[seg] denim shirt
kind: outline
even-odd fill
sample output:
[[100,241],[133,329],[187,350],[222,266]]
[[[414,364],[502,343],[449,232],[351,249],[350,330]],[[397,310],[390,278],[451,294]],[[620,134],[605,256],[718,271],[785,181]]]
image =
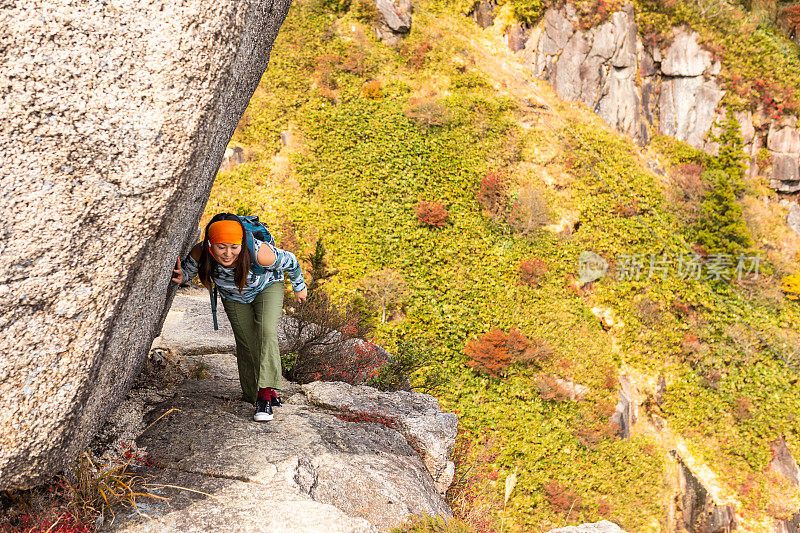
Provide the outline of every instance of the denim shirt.
[[[295,254],[254,238],[254,250],[259,250],[261,245],[265,244],[271,248],[276,256],[275,262],[271,265],[263,267],[266,271],[261,275],[254,273],[251,269],[248,273],[245,285],[240,293],[235,281],[235,267],[230,268],[217,264],[215,270],[212,275],[212,279],[223,299],[241,303],[251,303],[260,292],[273,283],[283,281],[285,270],[291,282],[293,291],[298,292],[306,288],[301,268]],[[198,274],[199,264],[188,254],[181,262],[184,282],[191,280]]]

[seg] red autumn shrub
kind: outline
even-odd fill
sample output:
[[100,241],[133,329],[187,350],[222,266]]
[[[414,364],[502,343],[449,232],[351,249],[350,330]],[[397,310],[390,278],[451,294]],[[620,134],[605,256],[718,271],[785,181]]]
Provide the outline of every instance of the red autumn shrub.
[[489,171],[483,178],[476,194],[476,199],[478,203],[487,214],[493,218],[502,217],[507,210],[507,206],[508,200],[506,195],[508,186],[506,177],[499,171]]
[[452,455],[455,466],[455,478],[447,493],[447,500],[450,504],[455,516],[470,525],[474,533],[491,533],[498,530],[495,517],[502,508],[502,498],[491,488],[498,475],[492,464],[499,455],[498,443],[492,439],[480,442],[470,437],[459,427]]
[[408,56],[406,63],[409,67],[416,69],[421,69],[427,60],[428,53],[434,48],[429,42],[425,41],[408,50],[409,49],[404,50],[404,55]]
[[441,228],[445,226],[449,220],[449,214],[441,203],[435,202],[428,202],[420,201],[414,209],[420,224],[430,227]]
[[598,513],[602,516],[610,516],[614,511],[614,505],[605,498],[598,498]]
[[541,282],[541,278],[546,274],[549,268],[543,260],[533,257],[529,259],[521,261],[518,269],[521,282],[532,286],[539,286]]
[[551,480],[543,484],[546,498],[552,507],[557,512],[563,512],[569,514],[572,512],[580,512],[582,505],[582,500],[580,496],[571,489],[566,486],[559,483],[557,481]]

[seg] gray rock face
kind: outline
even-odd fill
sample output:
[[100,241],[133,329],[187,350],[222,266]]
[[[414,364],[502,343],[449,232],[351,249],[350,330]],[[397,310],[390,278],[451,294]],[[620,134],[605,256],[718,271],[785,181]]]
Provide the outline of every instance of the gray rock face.
[[777,524],[775,529],[775,533],[800,533],[800,513],[797,513],[786,520],[782,521]]
[[793,486],[800,487],[800,470],[797,463],[783,438],[778,438],[770,444],[772,454],[772,458],[769,464],[770,470],[777,472],[787,479]]
[[[627,3],[622,10],[612,14],[607,22],[585,31],[579,30],[575,9],[568,4],[562,8],[549,8],[539,25],[531,30],[524,46],[517,42],[521,30],[515,27],[509,32],[509,45],[536,76],[549,81],[561,99],[582,103],[599,115],[606,123],[645,146],[650,140],[650,128],[654,127],[658,133],[671,136],[712,154],[718,152],[719,144],[708,139],[710,130],[724,120],[725,114],[719,106],[726,92],[716,79],[722,64],[700,45],[699,34],[685,27],[674,28],[672,44],[665,50],[645,45],[638,36],[633,6]],[[766,123],[767,117],[754,117],[754,111],[735,112],[745,146],[745,153],[750,157],[749,176],[758,174],[757,154],[765,143],[773,158],[770,186],[781,192],[791,193],[800,191],[800,134],[795,116],[772,121],[768,136],[758,133],[753,122]]]
[[[147,0],[138,3],[70,4],[33,0],[3,5],[3,68],[0,74],[4,117],[0,140],[5,159],[0,178],[0,212],[5,223],[0,236],[0,354],[0,488],[27,487],[58,470],[83,450],[109,411],[126,395],[168,308],[171,267],[190,244],[190,230],[199,219],[226,146],[268,62],[272,44],[289,6],[289,0],[219,2]],[[54,403],[61,407],[44,415],[41,406]]]
[[577,16],[568,8],[548,9],[539,30],[532,31],[523,56],[537,76],[550,81],[560,98],[583,103],[604,119],[608,124],[644,145],[649,142],[649,126],[658,124],[660,133],[670,135],[699,148],[704,148],[706,135],[713,124],[717,108],[725,93],[713,78],[720,65],[713,60],[712,54],[700,47],[697,33],[677,28],[671,47],[664,51],[646,49],[638,35],[633,6],[628,3],[622,11],[614,13],[607,22],[586,31],[576,31]]
[[697,77],[702,75],[712,66],[712,54],[700,47],[698,40],[699,35],[695,32],[682,28],[678,28],[673,33],[673,41],[669,48],[664,52],[661,64],[662,75],[676,77]]
[[634,400],[634,394],[633,387],[629,378],[625,376],[619,376],[620,388],[619,399],[614,412],[609,421],[619,426],[618,435],[626,440],[631,437],[631,431],[633,427],[637,422],[638,406]]
[[509,49],[515,53],[519,52],[525,48],[528,37],[530,33],[530,29],[528,26],[520,24],[513,24],[506,30],[506,38]]
[[719,87],[715,81],[711,80],[706,81],[701,76],[695,77],[683,77],[665,78],[660,85],[659,109],[660,131],[664,134],[669,135],[687,143],[696,148],[703,148],[706,135],[714,122],[717,107],[725,93]]
[[381,18],[376,28],[376,32],[379,38],[388,44],[396,44],[410,31],[412,22],[413,5],[411,0],[376,0],[376,6]]
[[551,530],[547,533],[626,533],[620,527],[613,523],[605,520],[595,523],[582,524],[578,526],[570,526]]
[[787,125],[780,127],[773,122],[770,128],[767,139],[767,148],[770,152],[773,159],[772,180],[771,185],[779,191],[790,193],[800,191],[800,130],[793,126]]
[[458,426],[457,415],[441,412],[437,399],[429,395],[402,391],[390,393],[384,393],[370,387],[355,387],[339,382],[316,382],[301,386],[311,404],[338,412],[356,419],[376,420],[398,430],[420,455],[426,467],[435,481],[439,492],[444,494],[452,482],[454,471],[454,464],[450,460]]
[[713,533],[736,530],[737,526],[735,509],[728,505],[719,505],[714,501],[706,488],[685,463],[680,456],[674,454],[678,464],[679,498],[679,513],[677,517],[679,529],[701,533]]
[[637,39],[633,8],[628,4],[624,11],[613,14],[609,21],[586,32],[575,30],[576,15],[567,8],[560,10],[551,9],[547,11],[543,24],[543,31],[533,33],[526,47],[526,58],[536,75],[550,81],[560,98],[571,101],[579,101],[596,112],[610,125],[638,140],[643,144],[649,140],[642,104],[642,98],[636,83],[637,67]]
[[495,17],[495,10],[496,4],[489,0],[481,0],[473,6],[472,16],[478,26],[484,29],[493,25]]
[[788,226],[800,236],[800,204],[794,203],[790,208],[789,213],[786,221]]

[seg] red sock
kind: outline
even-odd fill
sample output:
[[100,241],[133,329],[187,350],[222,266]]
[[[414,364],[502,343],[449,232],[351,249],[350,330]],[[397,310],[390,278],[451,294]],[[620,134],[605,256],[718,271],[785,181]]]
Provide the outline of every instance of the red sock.
[[260,388],[258,392],[258,396],[259,398],[263,398],[268,400],[275,395],[274,391],[270,388]]

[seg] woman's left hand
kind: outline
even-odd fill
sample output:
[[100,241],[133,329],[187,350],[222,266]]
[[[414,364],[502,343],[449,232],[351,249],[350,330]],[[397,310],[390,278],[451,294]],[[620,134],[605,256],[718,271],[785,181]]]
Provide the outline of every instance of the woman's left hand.
[[295,296],[298,302],[298,303],[302,303],[306,301],[307,297],[307,289],[305,288],[299,292],[295,292]]

